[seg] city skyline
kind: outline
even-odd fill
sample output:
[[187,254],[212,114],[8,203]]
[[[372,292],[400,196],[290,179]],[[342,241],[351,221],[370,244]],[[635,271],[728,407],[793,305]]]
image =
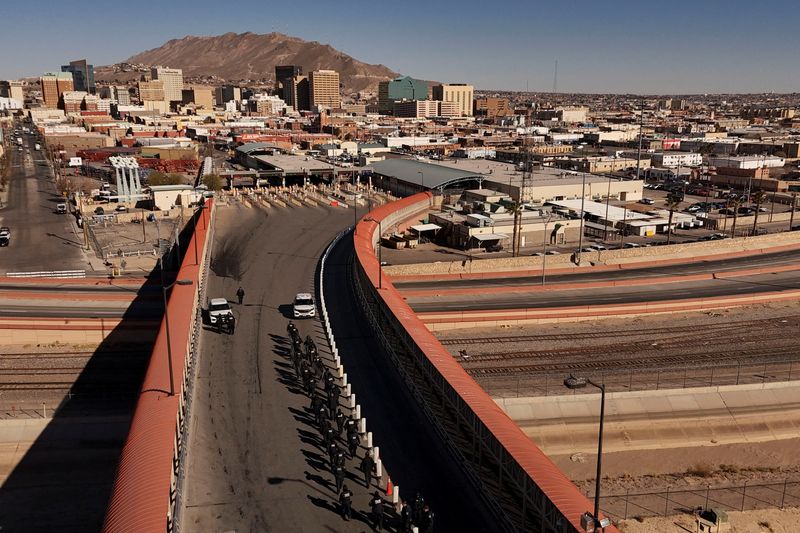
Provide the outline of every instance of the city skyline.
[[[769,16],[792,7],[787,0],[762,3],[709,1],[699,5],[679,0],[666,9],[623,0],[601,6],[581,1],[569,7],[509,2],[492,17],[480,17],[481,4],[469,0],[458,5],[458,14],[471,14],[458,23],[448,24],[455,12],[455,6],[435,6],[413,1],[390,13],[357,0],[345,12],[327,12],[321,2],[311,1],[307,13],[318,11],[321,17],[299,17],[290,6],[273,6],[268,9],[251,0],[241,2],[237,11],[218,11],[210,1],[178,2],[162,5],[146,26],[125,23],[127,9],[91,0],[81,3],[86,23],[96,21],[91,32],[77,32],[65,22],[72,14],[70,5],[22,5],[9,17],[10,26],[0,40],[9,49],[16,41],[25,43],[0,59],[0,79],[31,77],[58,70],[65,61],[84,57],[95,65],[110,65],[184,35],[218,35],[228,32],[280,33],[327,44],[366,63],[381,63],[402,74],[436,81],[472,83],[476,89],[549,92],[553,90],[555,64],[558,60],[557,92],[675,94],[793,92],[800,89],[796,72],[800,69],[800,58],[783,51],[795,49],[800,42],[790,17]],[[188,10],[209,15],[200,19],[185,19]],[[27,29],[35,25],[42,30],[34,41]],[[424,8],[432,16],[418,17],[418,10]],[[98,24],[102,20],[117,20],[119,24]],[[406,26],[405,31],[386,31]]]

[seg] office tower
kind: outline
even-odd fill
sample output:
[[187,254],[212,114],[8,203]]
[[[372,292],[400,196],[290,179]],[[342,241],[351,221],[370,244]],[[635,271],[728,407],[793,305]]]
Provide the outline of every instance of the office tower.
[[275,86],[276,90],[281,91],[284,89],[284,84],[285,80],[298,76],[302,76],[302,67],[295,65],[275,65]]
[[392,80],[383,81],[379,83],[378,94],[378,108],[380,113],[385,114],[392,112],[394,102],[424,100],[428,100],[428,82],[406,76],[396,78]]
[[85,59],[72,61],[67,65],[61,66],[61,72],[72,74],[74,90],[88,92],[95,95],[96,89],[93,65],[87,63]]
[[48,73],[43,75],[40,79],[41,88],[45,107],[52,108],[63,108],[62,96],[65,91],[74,91],[73,77],[71,73]]
[[471,116],[473,111],[473,86],[465,84],[441,84],[433,87],[433,99],[445,102],[453,102],[457,104],[459,110],[459,114],[463,116]]
[[285,80],[283,88],[283,99],[287,105],[292,106],[296,111],[307,110],[311,110],[310,101],[310,90],[308,77],[304,76],[295,76],[290,79]]
[[311,109],[339,108],[341,105],[339,73],[332,70],[319,70],[311,72],[309,77],[310,97]]
[[167,68],[159,66],[151,68],[151,77],[153,81],[157,80],[163,82],[164,99],[169,102],[182,102],[182,91],[184,87],[183,81],[182,70],[178,69]]

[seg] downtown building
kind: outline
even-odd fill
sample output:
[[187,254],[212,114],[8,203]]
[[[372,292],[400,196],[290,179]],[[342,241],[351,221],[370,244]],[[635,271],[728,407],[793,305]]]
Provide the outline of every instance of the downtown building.
[[60,70],[64,73],[68,73],[72,74],[74,90],[86,92],[92,94],[96,94],[96,88],[93,65],[87,63],[86,59],[72,61],[67,65],[62,65]]
[[62,96],[64,92],[70,91],[74,91],[74,85],[72,73],[67,72],[62,72],[60,73],[48,73],[40,77],[40,82],[44,107],[51,108],[63,108],[63,103]]
[[320,70],[316,71],[312,71],[309,76],[310,102],[311,110],[330,109],[337,109],[341,107],[340,84],[340,78],[338,72],[331,70]]
[[182,102],[182,93],[184,86],[182,73],[182,69],[175,69],[158,66],[151,68],[151,79],[154,81],[160,81],[163,83],[164,98],[167,102]]
[[427,81],[419,80],[407,76],[403,76],[390,80],[380,82],[378,88],[378,111],[382,114],[388,114],[393,112],[393,106],[394,102],[428,100],[428,95],[429,85]]
[[439,100],[443,102],[451,102],[456,104],[459,116],[472,116],[473,112],[473,99],[474,89],[472,85],[462,84],[441,84],[439,85],[434,85],[432,89],[432,96],[434,100]]

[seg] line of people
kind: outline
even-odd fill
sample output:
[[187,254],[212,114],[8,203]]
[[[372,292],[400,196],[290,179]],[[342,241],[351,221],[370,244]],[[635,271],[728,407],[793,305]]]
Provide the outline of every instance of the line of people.
[[[341,388],[319,354],[313,339],[309,336],[302,340],[297,328],[291,320],[286,327],[291,346],[290,353],[297,376],[310,400],[310,410],[320,433],[334,480],[341,516],[345,520],[352,518],[352,492],[344,482],[346,475],[346,462],[345,449],[339,445],[344,442],[347,454],[355,462],[361,445],[361,436],[352,412],[346,416],[340,406]],[[433,513],[418,492],[412,507],[403,499],[397,517],[393,506],[383,498],[379,490],[375,490],[368,503],[372,525],[378,532],[383,530],[388,509],[400,532],[411,532],[414,525],[422,533],[433,533]],[[376,471],[376,462],[370,450],[366,450],[357,467],[363,476],[365,486],[369,488]],[[317,385],[322,382],[322,394]]]

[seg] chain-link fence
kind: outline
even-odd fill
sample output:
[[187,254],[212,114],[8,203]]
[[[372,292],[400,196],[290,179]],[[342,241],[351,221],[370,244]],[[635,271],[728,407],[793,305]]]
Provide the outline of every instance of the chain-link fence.
[[574,369],[567,369],[555,372],[528,374],[522,372],[495,376],[474,371],[470,372],[474,379],[493,397],[503,398],[591,393],[593,390],[569,391],[563,385],[563,379],[572,372],[591,375],[592,379],[605,385],[607,392],[621,392],[718,386],[790,381],[800,379],[800,359],[785,359],[760,362],[739,362],[710,366],[684,366],[650,369],[644,368],[621,370],[593,370],[590,364]]
[[[699,508],[714,508],[726,511],[741,511],[774,508],[794,507],[800,505],[800,481],[786,479],[781,481],[762,483],[745,483],[741,485],[713,487],[709,485],[674,489],[668,488],[662,491],[642,492],[627,492],[620,494],[601,495],[600,506],[603,512],[616,521],[640,517],[667,516],[682,513],[689,513]],[[586,494],[593,500],[593,495]]]

